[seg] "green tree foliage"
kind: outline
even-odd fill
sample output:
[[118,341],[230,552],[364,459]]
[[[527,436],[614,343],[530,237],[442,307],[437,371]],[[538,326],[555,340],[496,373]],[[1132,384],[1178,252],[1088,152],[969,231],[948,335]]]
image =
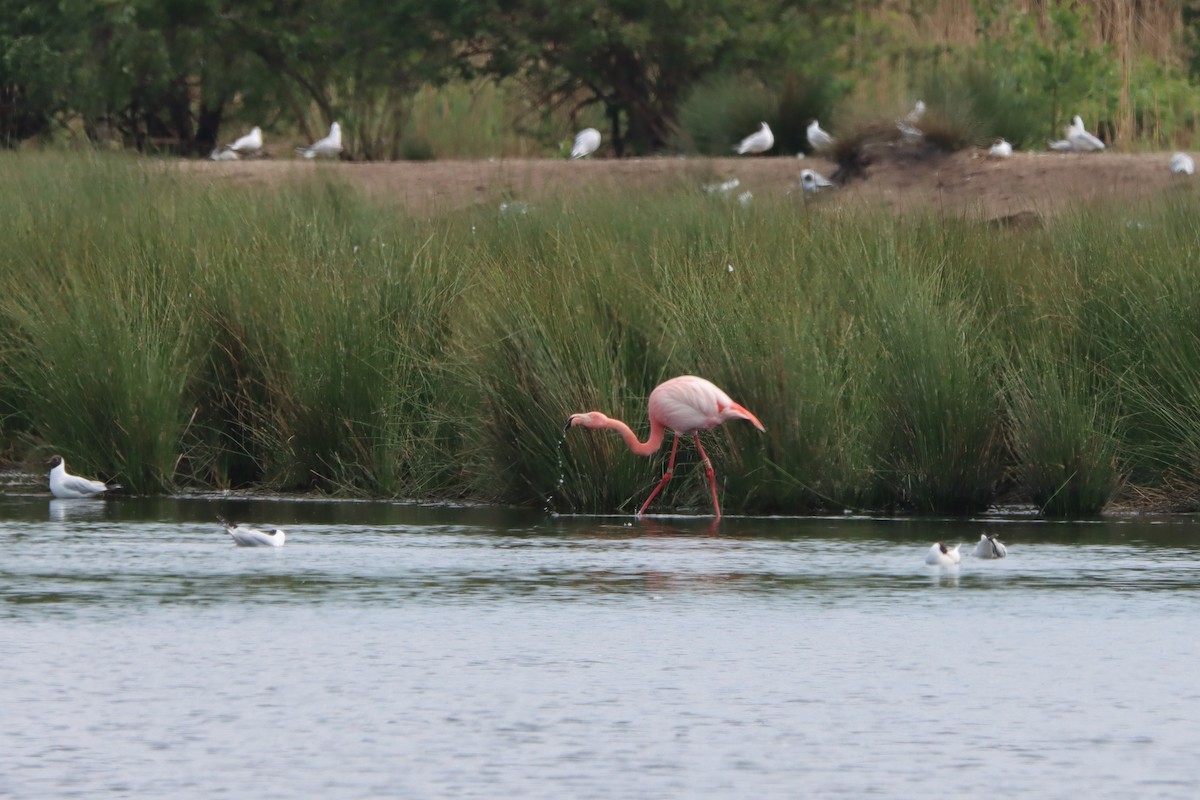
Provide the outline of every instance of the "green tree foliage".
[[820,61],[832,48],[836,35],[822,42],[821,36],[831,32],[831,23],[848,18],[850,3],[773,0],[515,0],[501,3],[492,21],[492,68],[501,74],[520,71],[529,77],[546,105],[571,107],[572,116],[588,105],[601,103],[610,122],[609,137],[617,153],[655,151],[669,141],[684,94],[703,77],[721,72],[752,71],[768,80],[783,74],[789,65],[800,60]]

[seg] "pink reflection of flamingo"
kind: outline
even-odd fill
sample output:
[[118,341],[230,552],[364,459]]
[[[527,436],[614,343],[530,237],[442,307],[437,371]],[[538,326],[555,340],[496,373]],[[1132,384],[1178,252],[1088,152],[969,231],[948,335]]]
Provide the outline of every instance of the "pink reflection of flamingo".
[[565,429],[578,425],[588,428],[607,428],[618,432],[635,455],[649,456],[660,449],[667,429],[673,430],[675,436],[668,465],[664,476],[637,513],[642,518],[648,506],[672,477],[680,437],[689,434],[693,436],[704,464],[710,486],[716,519],[721,517],[713,467],[699,439],[699,431],[710,429],[732,419],[748,420],[761,431],[765,429],[755,415],[729,398],[722,390],[707,380],[695,376],[685,375],[665,381],[652,391],[648,400],[650,432],[647,442],[641,442],[627,424],[597,411],[575,414],[568,418]]

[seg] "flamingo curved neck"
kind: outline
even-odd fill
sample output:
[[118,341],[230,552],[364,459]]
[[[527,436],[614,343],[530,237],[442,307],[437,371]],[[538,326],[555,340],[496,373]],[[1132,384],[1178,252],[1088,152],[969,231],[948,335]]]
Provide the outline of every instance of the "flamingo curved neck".
[[621,420],[606,417],[599,427],[609,428],[618,432],[634,454],[642,456],[648,456],[659,450],[665,437],[665,427],[656,420],[651,419],[649,437],[646,442],[641,442],[629,426]]

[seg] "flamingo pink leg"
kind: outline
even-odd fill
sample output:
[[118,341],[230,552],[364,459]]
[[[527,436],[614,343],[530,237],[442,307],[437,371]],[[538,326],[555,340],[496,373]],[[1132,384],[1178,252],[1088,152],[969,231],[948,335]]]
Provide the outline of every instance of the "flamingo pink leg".
[[698,449],[705,466],[706,472],[710,485],[716,521],[721,518],[721,513],[718,501],[715,480],[715,473],[710,460],[701,444],[698,432],[693,434]]
[[672,478],[674,465],[680,436],[676,434],[674,439],[671,453],[666,471],[662,479],[646,500],[637,514],[638,518],[642,517],[650,504],[659,493],[667,482]]

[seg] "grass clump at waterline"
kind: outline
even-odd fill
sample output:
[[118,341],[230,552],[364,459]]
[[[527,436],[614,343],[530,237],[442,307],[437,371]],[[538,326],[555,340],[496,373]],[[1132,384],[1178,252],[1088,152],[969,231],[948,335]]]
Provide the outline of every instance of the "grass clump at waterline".
[[[282,190],[233,186],[122,159],[34,156],[2,159],[15,189],[0,199],[7,266],[0,287],[0,398],[5,449],[31,464],[55,450],[78,470],[117,479],[140,493],[194,487],[256,486],[354,495],[498,501],[588,513],[631,513],[660,478],[670,445],[652,459],[635,457],[612,432],[561,429],[570,412],[600,410],[647,436],[646,397],[664,379],[687,372],[707,377],[760,417],[767,432],[732,423],[702,435],[716,466],[722,506],[731,513],[790,513],[851,508],[970,513],[998,500],[1034,502],[1048,514],[1096,514],[1125,486],[1189,497],[1200,482],[1200,331],[1195,327],[1197,199],[1182,194],[1145,209],[1093,209],[1051,221],[1039,231],[1008,232],[968,221],[814,209],[782,199],[758,198],[747,208],[677,186],[635,197],[609,192],[564,202],[534,201],[523,214],[499,214],[492,203],[419,221],[366,198],[327,173]],[[685,440],[674,480],[654,508],[707,511],[708,499],[694,447]]]

